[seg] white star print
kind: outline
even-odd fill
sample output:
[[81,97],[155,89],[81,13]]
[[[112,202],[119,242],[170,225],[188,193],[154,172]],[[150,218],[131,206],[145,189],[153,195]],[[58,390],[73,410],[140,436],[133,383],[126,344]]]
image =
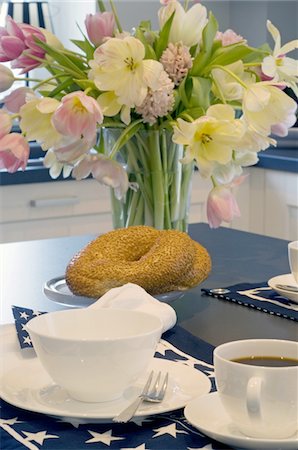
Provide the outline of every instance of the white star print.
[[26,324],[21,324],[22,331],[27,331]]
[[131,448],[127,448],[125,447],[124,449],[124,447],[119,450],[146,450],[145,445],[145,443],[142,444],[137,447]]
[[36,316],[41,315],[41,312],[37,311],[33,311],[32,314],[32,315]]
[[158,432],[153,436],[153,438],[166,434],[168,434],[175,438],[177,433],[181,433],[188,434],[187,432],[181,430],[177,430],[175,422],[174,424],[172,424],[158,428],[153,430],[154,432]]
[[22,431],[22,433],[26,436],[26,440],[30,441],[34,441],[41,445],[43,445],[43,443],[45,439],[54,438],[59,438],[59,436],[55,435],[47,435],[47,433],[46,431],[42,431],[35,433],[28,432]]
[[208,445],[203,447],[197,448],[193,448],[187,447],[187,450],[211,450],[213,449],[212,444],[208,444]]
[[24,318],[26,321],[29,317],[29,316],[25,311],[20,313],[20,318]]
[[25,336],[27,337],[23,337],[23,343],[26,344],[31,345],[31,340],[29,336]]
[[111,442],[114,441],[119,440],[123,440],[126,438],[118,437],[113,437],[112,434],[112,430],[107,431],[104,433],[99,433],[88,430],[88,432],[94,437],[84,442],[86,443],[90,443],[101,442],[105,444],[110,446]]
[[0,419],[0,425],[13,425],[17,423],[22,423],[22,421],[18,421],[17,419],[18,419],[16,416],[15,418],[9,419]]

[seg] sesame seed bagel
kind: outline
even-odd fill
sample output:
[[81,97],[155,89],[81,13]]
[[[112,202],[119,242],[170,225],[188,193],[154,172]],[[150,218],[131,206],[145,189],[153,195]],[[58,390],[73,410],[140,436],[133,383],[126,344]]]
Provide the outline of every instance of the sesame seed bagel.
[[77,295],[94,298],[98,298],[112,288],[121,286],[127,283],[135,283],[142,287],[149,293],[154,295],[172,291],[189,289],[206,279],[211,269],[211,261],[207,250],[189,237],[187,233],[175,230],[158,230],[154,228],[141,225],[118,229],[99,236],[73,257],[66,269],[66,282],[71,292]]

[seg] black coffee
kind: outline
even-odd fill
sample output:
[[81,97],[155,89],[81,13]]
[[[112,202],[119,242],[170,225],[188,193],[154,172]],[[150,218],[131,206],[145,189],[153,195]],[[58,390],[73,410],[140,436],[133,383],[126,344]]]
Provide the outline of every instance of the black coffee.
[[233,359],[231,361],[240,363],[242,364],[259,366],[270,367],[289,367],[298,366],[298,359],[292,358],[283,357],[267,356],[247,356],[249,357],[244,357]]

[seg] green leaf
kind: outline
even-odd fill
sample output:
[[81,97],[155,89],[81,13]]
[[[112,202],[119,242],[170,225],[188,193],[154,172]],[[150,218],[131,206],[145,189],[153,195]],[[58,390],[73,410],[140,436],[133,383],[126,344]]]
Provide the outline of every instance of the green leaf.
[[191,94],[191,91],[192,85],[189,78],[184,78],[182,82],[180,84],[178,88],[178,93],[182,103],[183,103],[184,107],[187,108],[190,106],[189,103],[189,98]]
[[209,18],[208,22],[203,31],[202,36],[202,45],[200,51],[194,60],[192,69],[191,70],[191,75],[196,76],[201,74],[201,72],[209,61],[210,57],[212,53],[213,45],[215,36],[218,29],[218,25],[217,21],[211,11],[209,14]]
[[57,96],[56,95],[65,90],[70,86],[73,85],[73,79],[71,78],[67,78],[66,80],[60,83],[59,84],[57,87],[48,93],[48,97],[49,97],[53,98]]
[[140,119],[136,121],[131,123],[123,132],[117,140],[114,145],[111,151],[110,156],[111,158],[115,158],[114,157],[119,150],[133,137],[142,126],[142,119]]
[[60,49],[60,51],[55,49],[44,42],[39,40],[36,40],[37,44],[43,49],[46,51],[49,56],[50,56],[68,71],[69,74],[74,76],[78,78],[83,78],[85,77],[85,73],[81,70],[78,68],[77,64],[72,61],[69,56],[66,56]]
[[[88,79],[74,79],[73,81],[82,89],[84,90],[88,88],[92,88],[92,89],[96,90],[96,89],[95,85],[93,81]],[[99,96],[99,92],[98,90],[98,94]]]
[[185,116],[185,118],[187,121],[189,116],[193,118],[194,120],[204,115],[205,114],[205,110],[201,107],[197,107],[193,108],[189,108],[184,110],[178,117],[183,119]]
[[189,101],[189,105],[191,108],[200,107],[206,111],[210,105],[210,95],[211,87],[212,83],[210,79],[205,78],[201,77],[191,77],[192,86],[191,95]]
[[169,35],[174,17],[175,13],[174,11],[173,13],[163,26],[160,32],[158,40],[156,41],[155,52],[158,60],[159,60],[163,52],[166,48],[168,44]]
[[93,56],[95,49],[91,43],[85,38],[86,39],[82,40],[71,39],[72,44],[73,43],[85,53],[87,60],[89,60],[93,58]]
[[145,36],[143,30],[139,28],[136,29],[135,37],[140,40],[143,44],[145,48],[145,59],[152,59],[156,60],[157,58],[153,48],[152,47],[147,41]]
[[212,69],[213,65],[222,65],[222,66],[231,64],[237,61],[241,60],[252,52],[252,49],[247,46],[243,44],[234,44],[230,46],[222,47],[215,52],[212,56],[210,63],[206,66],[203,72],[204,74],[208,74]]

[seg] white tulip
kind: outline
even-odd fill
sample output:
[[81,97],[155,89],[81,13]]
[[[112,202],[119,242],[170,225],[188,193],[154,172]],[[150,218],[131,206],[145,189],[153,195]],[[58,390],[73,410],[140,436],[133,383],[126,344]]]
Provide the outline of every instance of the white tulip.
[[195,4],[187,11],[185,11],[181,4],[177,1],[171,1],[166,6],[161,8],[158,13],[160,27],[162,27],[175,11],[175,15],[172,24],[169,37],[169,42],[174,43],[182,42],[185,46],[190,47],[201,42],[202,32],[208,21],[206,8],[200,4]]

